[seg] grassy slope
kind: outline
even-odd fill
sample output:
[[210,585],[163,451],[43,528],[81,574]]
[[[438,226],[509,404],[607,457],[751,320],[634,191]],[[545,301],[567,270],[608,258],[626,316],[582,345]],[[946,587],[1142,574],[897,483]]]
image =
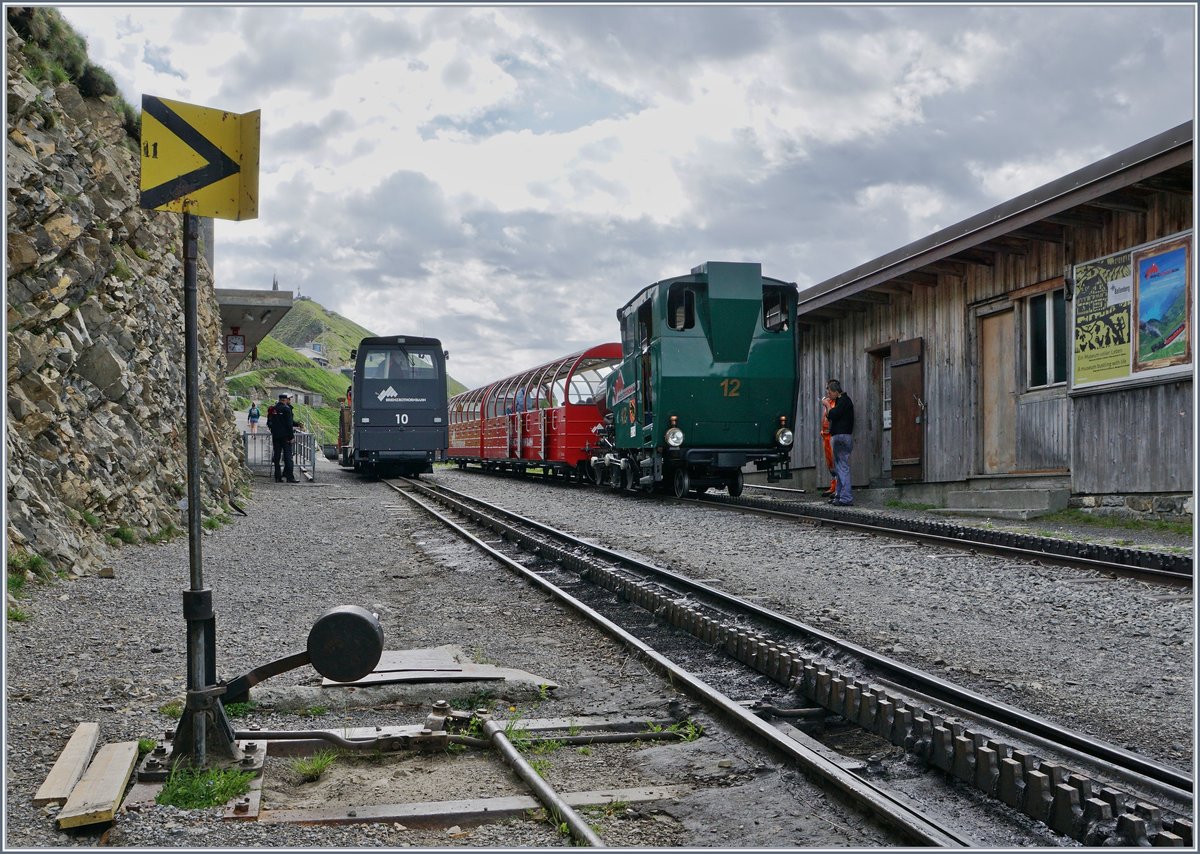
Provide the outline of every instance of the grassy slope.
[[[349,353],[365,337],[375,337],[373,333],[307,299],[295,302],[289,311],[257,348],[257,361],[242,365],[251,369],[227,379],[228,392],[237,398],[238,407],[247,408],[251,398],[267,405],[268,388],[281,385],[322,394],[325,405],[319,408],[296,406],[296,417],[310,430],[314,430],[323,444],[336,441],[339,405],[350,382],[339,370],[339,366],[350,364]],[[332,364],[331,368],[323,368],[293,350],[313,341],[323,343]],[[448,391],[451,396],[465,390],[465,386],[448,376]]]

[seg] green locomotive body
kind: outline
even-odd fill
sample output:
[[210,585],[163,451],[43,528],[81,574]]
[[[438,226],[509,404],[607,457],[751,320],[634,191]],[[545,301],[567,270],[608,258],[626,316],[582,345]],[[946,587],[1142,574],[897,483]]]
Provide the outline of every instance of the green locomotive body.
[[590,460],[596,482],[631,489],[671,488],[678,497],[713,486],[724,487],[734,496],[742,490],[742,468],[749,464],[767,472],[769,482],[790,477],[791,427],[797,396],[796,285],[762,276],[760,263],[707,262],[686,275],[657,282],[645,288],[616,313],[621,324],[622,362],[608,378],[606,404],[610,411],[601,440],[602,450]]

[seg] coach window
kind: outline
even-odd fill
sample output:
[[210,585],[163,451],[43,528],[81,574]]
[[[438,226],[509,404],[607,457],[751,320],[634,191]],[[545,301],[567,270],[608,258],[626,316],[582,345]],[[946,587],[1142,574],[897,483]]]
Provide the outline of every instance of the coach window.
[[671,286],[668,292],[667,307],[667,322],[670,328],[678,331],[693,328],[695,324],[695,292],[688,284],[678,283]]
[[1029,297],[1026,302],[1026,321],[1027,389],[1033,389],[1066,383],[1068,363],[1065,290],[1061,288]]

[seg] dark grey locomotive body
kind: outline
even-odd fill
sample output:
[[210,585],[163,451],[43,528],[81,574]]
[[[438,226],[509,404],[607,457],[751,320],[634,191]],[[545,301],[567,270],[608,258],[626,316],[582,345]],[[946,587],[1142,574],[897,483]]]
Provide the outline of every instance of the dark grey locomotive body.
[[337,454],[341,466],[376,474],[417,474],[432,471],[432,463],[444,457],[448,442],[446,355],[439,339],[411,336],[364,337],[354,354],[355,366],[349,399],[342,409]]

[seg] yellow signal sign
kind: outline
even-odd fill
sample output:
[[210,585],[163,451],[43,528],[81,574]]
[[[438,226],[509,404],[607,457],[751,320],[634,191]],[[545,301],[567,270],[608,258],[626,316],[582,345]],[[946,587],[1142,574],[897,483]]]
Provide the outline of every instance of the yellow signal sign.
[[140,207],[150,209],[171,211],[232,220],[257,218],[260,121],[260,111],[240,114],[142,95]]

